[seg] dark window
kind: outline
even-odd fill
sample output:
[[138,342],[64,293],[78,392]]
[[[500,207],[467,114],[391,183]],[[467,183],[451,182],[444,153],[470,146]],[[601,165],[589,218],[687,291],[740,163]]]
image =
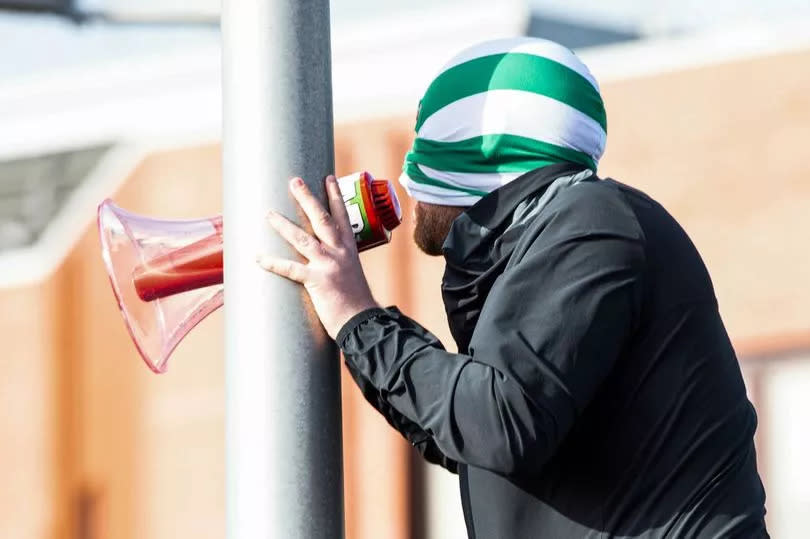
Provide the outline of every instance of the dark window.
[[97,146],[93,147],[0,162],[0,251],[28,246],[34,243],[74,190],[92,171],[111,146]]

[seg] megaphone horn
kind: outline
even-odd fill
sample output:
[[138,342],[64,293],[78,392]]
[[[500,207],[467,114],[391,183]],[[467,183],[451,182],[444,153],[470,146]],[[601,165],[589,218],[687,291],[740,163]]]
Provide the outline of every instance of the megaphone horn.
[[[221,216],[194,220],[160,220],[129,213],[107,199],[98,207],[98,225],[104,263],[116,298],[130,335],[147,366],[156,373],[166,372],[169,356],[184,337],[204,318],[223,304],[223,221]],[[366,171],[338,179],[359,250],[365,250],[390,241],[392,230],[401,223],[401,210],[392,184],[386,180],[376,180]]]

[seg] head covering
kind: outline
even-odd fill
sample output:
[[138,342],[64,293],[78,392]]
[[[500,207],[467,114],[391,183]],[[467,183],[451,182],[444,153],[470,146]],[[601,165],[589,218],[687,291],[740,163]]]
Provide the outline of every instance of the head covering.
[[452,206],[471,206],[482,197],[527,172],[550,164],[572,162],[595,170],[604,151],[606,140],[606,115],[598,84],[588,69],[572,51],[552,41],[533,38],[511,38],[480,43],[459,53],[441,71],[429,86],[419,105],[413,146],[406,156],[400,182],[411,196],[419,201]]

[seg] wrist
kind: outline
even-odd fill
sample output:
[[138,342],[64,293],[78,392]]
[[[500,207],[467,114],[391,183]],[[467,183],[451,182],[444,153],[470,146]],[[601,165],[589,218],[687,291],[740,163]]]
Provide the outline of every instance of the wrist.
[[341,349],[347,337],[361,325],[367,321],[382,315],[386,315],[388,310],[378,305],[358,312],[343,324],[339,329],[337,335],[333,338]]
[[333,339],[336,339],[339,332],[347,323],[358,315],[366,311],[374,309],[381,309],[381,306],[372,298],[368,298],[364,300],[356,302],[346,306],[334,319],[332,328],[328,328],[328,332]]

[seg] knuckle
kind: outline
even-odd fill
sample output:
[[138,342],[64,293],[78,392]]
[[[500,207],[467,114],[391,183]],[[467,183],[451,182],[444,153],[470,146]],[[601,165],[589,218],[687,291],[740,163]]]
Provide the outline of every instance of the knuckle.
[[299,282],[303,281],[303,272],[297,267],[291,265],[288,271],[289,273],[290,278],[295,281],[299,281]]
[[340,270],[340,265],[337,260],[333,257],[327,257],[323,262],[323,268],[326,273],[334,273]]
[[311,246],[312,239],[307,233],[298,230],[295,234],[294,240],[298,245],[303,247],[307,247]]
[[305,276],[302,267],[290,261],[287,264],[287,272],[290,278],[295,281],[302,282]]
[[345,243],[340,247],[340,255],[343,259],[348,260],[354,260],[359,258],[356,246],[353,235],[352,235],[351,239]]
[[332,223],[332,219],[331,215],[326,212],[320,212],[316,218],[316,224],[323,226],[327,226]]
[[335,250],[335,257],[339,259],[344,260],[348,258],[349,250],[343,245],[339,245]]
[[316,250],[316,254],[326,258],[330,258],[331,256],[331,251],[322,243],[318,243]]

